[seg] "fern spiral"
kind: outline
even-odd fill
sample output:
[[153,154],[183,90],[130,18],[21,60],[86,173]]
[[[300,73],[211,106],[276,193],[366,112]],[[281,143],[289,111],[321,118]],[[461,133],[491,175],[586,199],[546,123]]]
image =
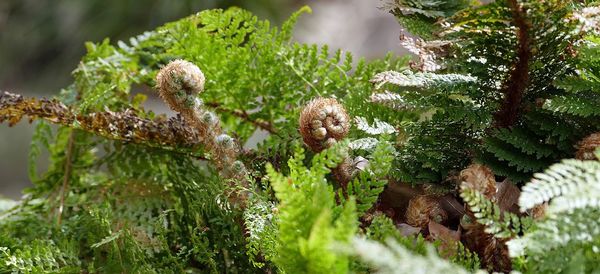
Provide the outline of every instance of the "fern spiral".
[[304,141],[311,150],[318,152],[334,144],[345,137],[348,133],[350,126],[350,119],[344,107],[338,103],[336,99],[330,98],[317,98],[308,103],[304,108],[300,116],[300,131]]
[[[242,162],[237,161],[238,148],[234,139],[230,136],[223,133],[215,114],[203,108],[203,103],[197,96],[204,90],[205,76],[197,66],[190,62],[183,60],[176,60],[163,67],[157,74],[156,79],[158,92],[161,98],[168,104],[171,109],[180,113],[188,123],[192,125],[198,132],[207,150],[213,156],[212,160],[223,177],[239,181],[246,185],[246,170]],[[232,195],[232,201],[237,204],[239,199],[244,200],[245,193],[240,195]]]

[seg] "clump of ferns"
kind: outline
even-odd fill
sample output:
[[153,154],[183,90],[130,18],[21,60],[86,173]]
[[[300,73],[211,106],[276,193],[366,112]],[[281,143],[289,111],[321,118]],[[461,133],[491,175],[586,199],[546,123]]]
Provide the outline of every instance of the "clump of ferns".
[[[199,67],[192,63],[184,60],[176,60],[169,63],[158,72],[156,79],[158,92],[161,98],[168,104],[170,108],[179,113],[192,127],[196,129],[201,140],[212,161],[219,172],[221,177],[233,183],[240,182],[242,188],[247,187],[247,172],[245,166],[241,161],[237,160],[239,152],[239,146],[233,138],[227,134],[223,132],[217,115],[205,108],[203,102],[198,96],[204,89],[205,77]],[[230,195],[230,199],[236,204],[243,204],[245,199],[245,194],[241,191],[234,195]]]

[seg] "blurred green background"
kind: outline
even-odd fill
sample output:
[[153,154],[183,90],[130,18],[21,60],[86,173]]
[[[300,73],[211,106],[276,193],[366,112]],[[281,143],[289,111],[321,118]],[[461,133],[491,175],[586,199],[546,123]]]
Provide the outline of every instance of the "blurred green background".
[[[397,38],[401,30],[394,18],[378,9],[380,0],[170,0],[0,0],[0,91],[8,91],[29,96],[44,97],[52,96],[72,81],[70,74],[85,51],[84,41],[98,42],[109,36],[112,42],[123,40],[161,25],[204,9],[238,6],[250,10],[263,19],[268,19],[275,25],[279,25],[295,10],[304,5],[309,5],[313,10],[313,14],[302,16],[296,29],[295,38],[299,42],[329,44],[332,49],[339,48],[351,51],[358,57],[377,58],[389,51],[401,52]],[[30,184],[27,174],[27,154],[33,127],[24,122],[12,128],[0,124],[0,195],[18,199],[22,188]]]
[[69,74],[84,53],[83,42],[88,41],[100,41],[106,37],[110,37],[112,41],[125,40],[144,31],[204,9],[238,6],[251,10],[261,17],[279,22],[294,9],[294,1],[282,0],[254,0],[250,1],[238,0],[206,1],[188,0],[22,0],[1,0],[0,5],[0,81],[3,89],[25,89],[29,92],[40,94],[52,94],[69,84]]

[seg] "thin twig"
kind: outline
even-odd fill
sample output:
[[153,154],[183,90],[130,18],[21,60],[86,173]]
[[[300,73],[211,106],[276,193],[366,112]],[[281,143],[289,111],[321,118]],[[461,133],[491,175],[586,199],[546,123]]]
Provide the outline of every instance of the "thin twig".
[[72,129],[69,135],[69,139],[66,154],[63,182],[61,187],[60,196],[60,204],[58,209],[57,224],[60,225],[61,223],[62,215],[64,207],[64,203],[67,189],[71,172],[72,165],[71,160],[73,152],[74,144],[75,130]]

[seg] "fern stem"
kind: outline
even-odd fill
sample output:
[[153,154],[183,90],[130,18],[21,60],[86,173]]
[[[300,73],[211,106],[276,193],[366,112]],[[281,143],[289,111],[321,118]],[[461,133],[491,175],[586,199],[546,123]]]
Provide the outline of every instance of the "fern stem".
[[272,134],[276,134],[278,132],[271,123],[267,121],[260,119],[252,119],[248,113],[244,110],[239,110],[235,109],[233,110],[222,107],[221,103],[215,102],[207,102],[206,105],[213,108],[218,112],[227,113],[237,117],[255,126]]
[[69,134],[69,138],[66,152],[65,157],[66,157],[65,161],[64,174],[63,180],[60,192],[60,203],[58,208],[57,219],[57,224],[60,226],[62,218],[62,214],[64,209],[64,203],[66,195],[66,192],[68,188],[69,180],[71,173],[72,165],[71,161],[74,147],[74,143],[75,133],[73,128]]
[[518,119],[521,102],[529,82],[529,60],[531,59],[530,40],[529,34],[530,24],[525,17],[527,12],[518,4],[517,0],[509,0],[508,4],[513,14],[513,22],[517,27],[518,48],[516,54],[517,54],[513,69],[510,74],[505,83],[502,91],[504,98],[499,111],[494,116],[494,124],[496,128],[504,128],[509,127],[515,123]]
[[25,98],[19,95],[6,92],[0,94],[0,123],[6,121],[12,126],[20,121],[24,116],[28,116],[30,120],[41,119],[51,123],[85,131],[108,139],[125,141],[143,144],[152,147],[177,151],[181,148],[188,148],[191,152],[198,151],[202,146],[198,132],[190,127],[189,125],[179,118],[167,120],[157,119],[153,120],[141,118],[131,111],[119,112],[113,112],[107,111],[77,115],[72,110],[56,100]]

